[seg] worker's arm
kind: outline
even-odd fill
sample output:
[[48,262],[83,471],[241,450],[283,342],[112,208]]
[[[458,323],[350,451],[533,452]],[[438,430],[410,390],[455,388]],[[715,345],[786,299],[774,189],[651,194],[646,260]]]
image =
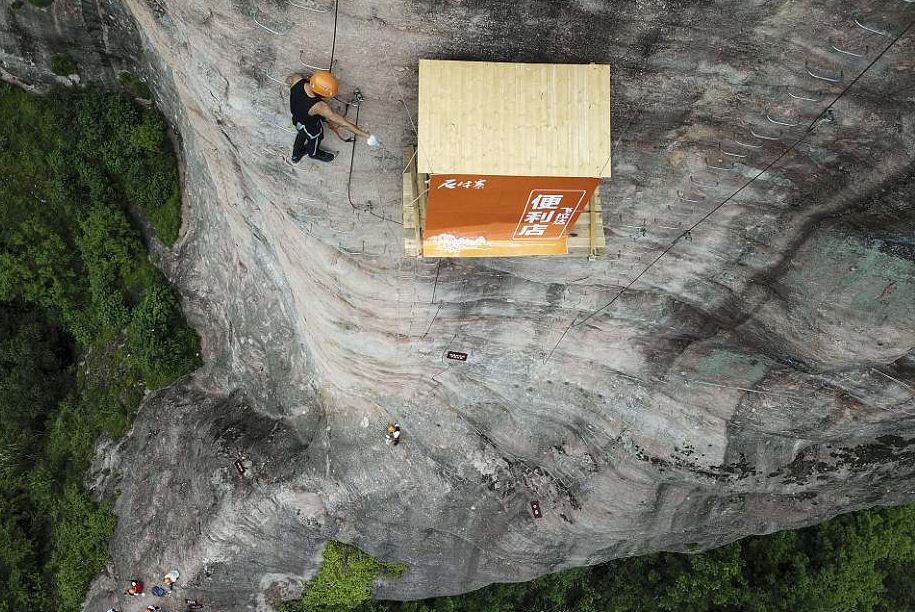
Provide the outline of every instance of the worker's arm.
[[341,115],[332,110],[327,103],[322,102],[314,105],[309,112],[320,116],[328,121],[338,125],[344,127],[355,134],[367,138],[371,135],[364,131]]

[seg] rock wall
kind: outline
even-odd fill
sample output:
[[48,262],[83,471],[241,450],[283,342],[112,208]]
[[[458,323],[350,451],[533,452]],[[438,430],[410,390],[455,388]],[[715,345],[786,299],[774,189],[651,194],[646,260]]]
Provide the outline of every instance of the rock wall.
[[[160,103],[182,134],[188,208],[184,236],[172,251],[157,253],[204,339],[207,366],[183,384],[149,395],[128,438],[99,455],[98,491],[118,494],[112,568],[94,584],[87,610],[113,604],[128,577],[182,568],[184,593],[222,610],[264,609],[298,593],[319,564],[321,543],[332,537],[411,567],[403,577],[378,583],[378,597],[413,598],[467,591],[494,581],[525,580],[549,571],[659,550],[698,551],[754,534],[811,524],[845,511],[915,500],[915,234],[915,63],[912,4],[888,0],[863,7],[827,0],[723,3],[509,0],[341,0],[335,38],[333,14],[327,0],[120,0],[133,22]],[[614,176],[602,188],[609,257],[598,259],[415,260],[401,257],[401,146],[414,141],[416,66],[419,57],[562,62],[606,62],[614,65]],[[335,66],[345,92],[358,87],[366,94],[358,119],[383,139],[383,152],[327,141],[342,153],[334,165],[290,164],[285,73],[330,61],[333,38]],[[42,24],[67,14],[66,37],[90,26],[76,9],[89,3],[57,0],[50,14],[26,5],[18,9],[18,35],[1,37],[5,67],[19,77],[48,81],[18,59],[56,43]],[[382,427],[394,417],[405,427],[403,445],[385,446]],[[445,350],[469,352],[467,363],[444,361]],[[530,501],[539,500],[544,518],[531,518]]]
[[[129,11],[119,3],[99,0],[74,0],[51,2],[47,8],[34,7],[28,0],[4,0],[0,8],[0,79],[22,85],[28,89],[59,85],[65,86],[88,82],[114,84],[122,71],[142,69],[146,67],[137,31]],[[67,55],[77,60],[78,70],[77,75],[55,75],[51,69],[53,57]]]

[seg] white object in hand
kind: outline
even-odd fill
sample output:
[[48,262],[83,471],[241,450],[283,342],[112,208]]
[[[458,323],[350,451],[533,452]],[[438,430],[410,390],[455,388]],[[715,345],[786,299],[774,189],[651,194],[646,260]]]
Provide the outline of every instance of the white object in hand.
[[380,145],[380,141],[378,139],[374,134],[370,134],[366,141],[368,145],[373,147],[376,146]]

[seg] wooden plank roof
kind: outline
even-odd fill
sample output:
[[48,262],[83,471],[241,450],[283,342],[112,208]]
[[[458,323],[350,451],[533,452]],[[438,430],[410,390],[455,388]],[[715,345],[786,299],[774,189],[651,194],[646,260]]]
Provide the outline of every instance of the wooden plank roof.
[[439,60],[419,60],[418,164],[420,173],[532,176],[609,177],[611,165],[611,73],[608,65],[530,64]]

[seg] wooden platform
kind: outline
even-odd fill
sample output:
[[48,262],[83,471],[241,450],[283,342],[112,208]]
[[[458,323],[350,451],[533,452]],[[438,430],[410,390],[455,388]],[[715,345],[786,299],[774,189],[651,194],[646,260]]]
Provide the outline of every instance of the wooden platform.
[[[404,250],[405,256],[422,257],[422,245],[428,189],[427,185],[428,175],[417,172],[416,147],[409,146],[404,149],[404,158],[410,160],[403,174],[403,210]],[[595,191],[591,199],[586,205],[576,224],[570,231],[568,241],[568,253],[564,256],[585,257],[598,257],[606,254],[606,240],[603,229],[601,204],[599,192]]]
[[599,190],[595,190],[594,194],[585,207],[576,224],[569,233],[568,244],[568,256],[587,256],[596,257],[605,255],[607,250],[602,219],[602,208]]

